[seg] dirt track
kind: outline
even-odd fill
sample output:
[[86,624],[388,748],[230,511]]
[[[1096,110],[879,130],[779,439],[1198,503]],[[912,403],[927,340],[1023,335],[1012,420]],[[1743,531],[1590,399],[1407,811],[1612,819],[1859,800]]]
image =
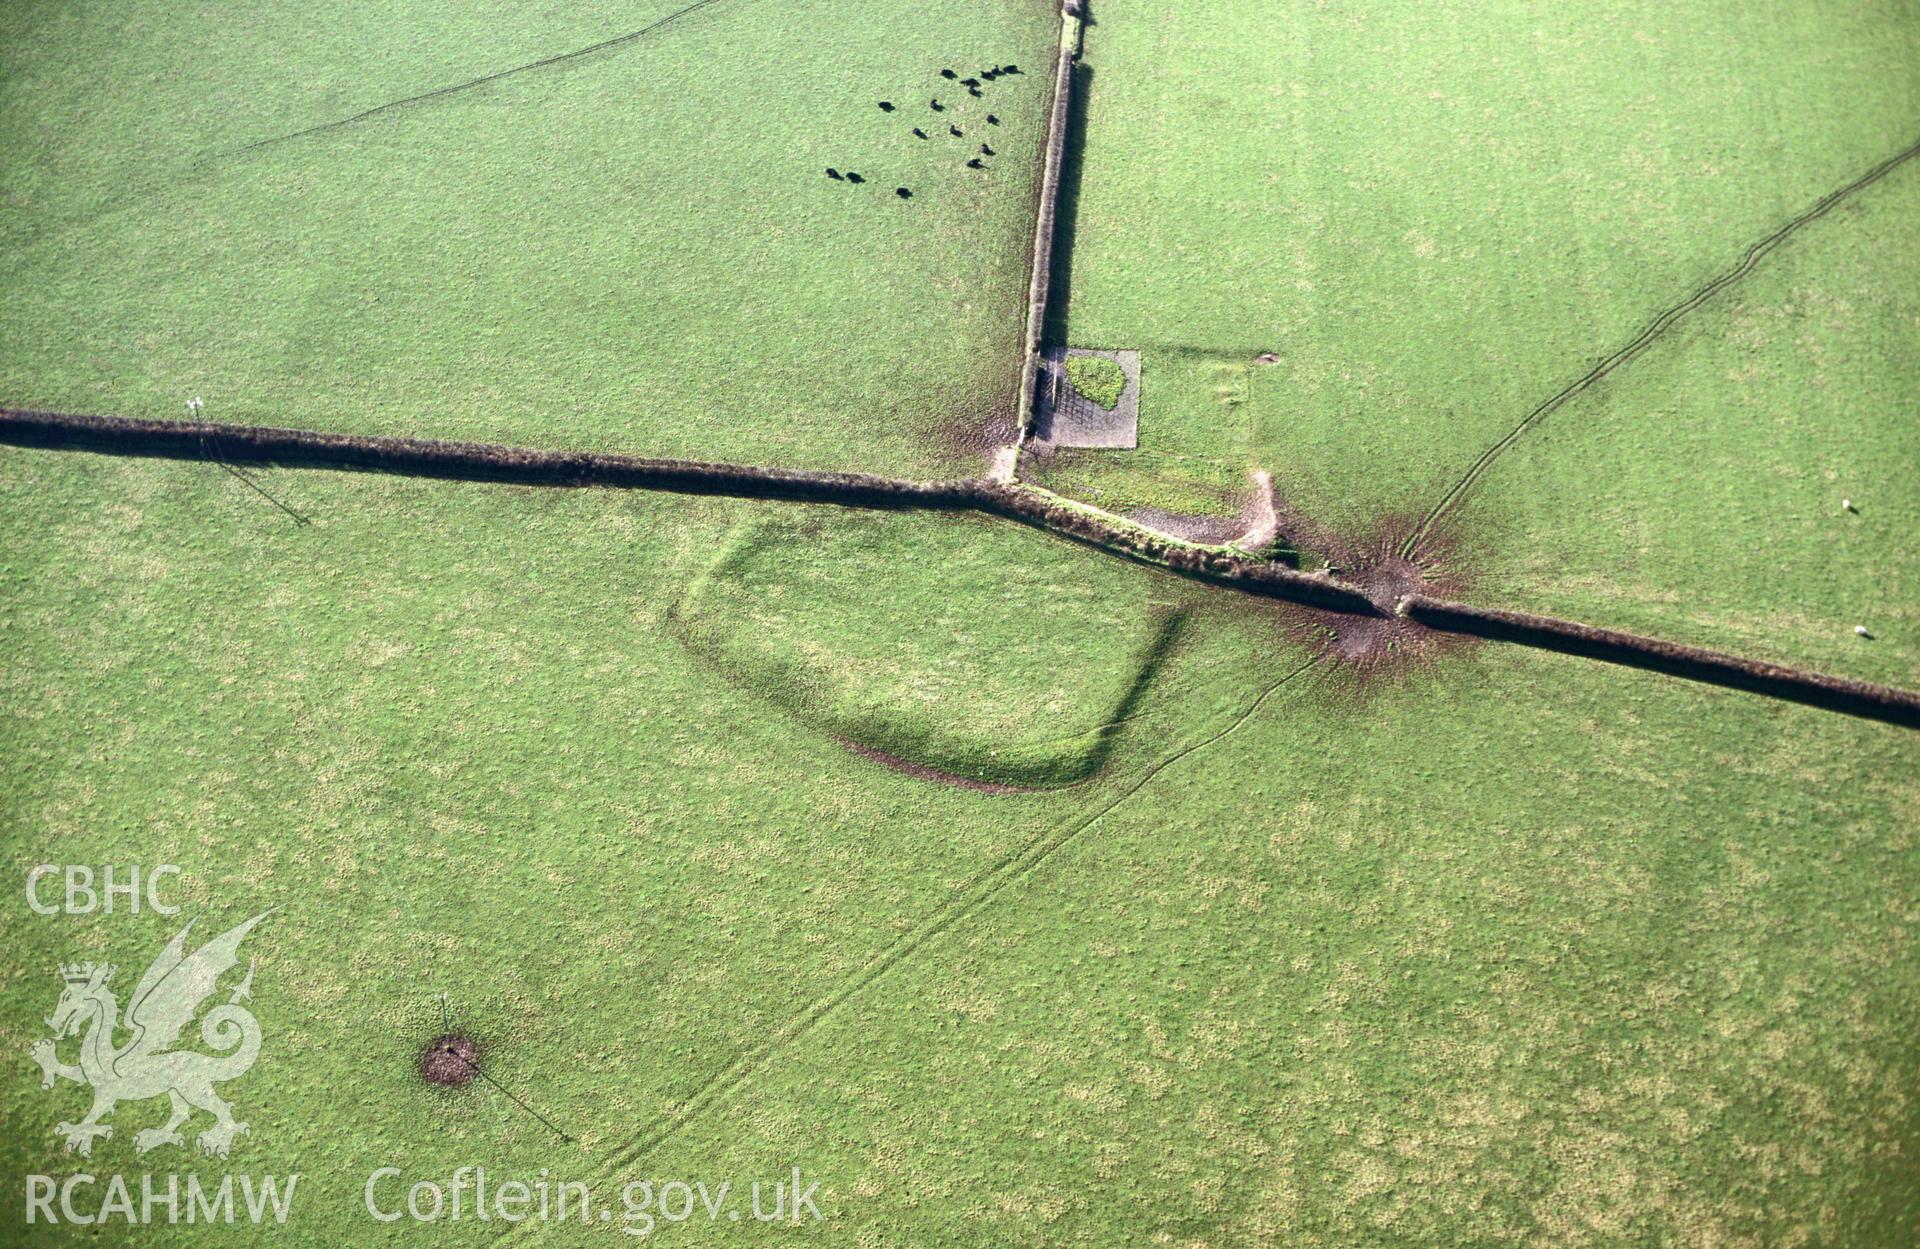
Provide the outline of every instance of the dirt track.
[[1594,365],[1588,372],[1526,414],[1514,428],[1488,448],[1442,496],[1406,540],[1404,554],[1410,552],[1450,510],[1457,506],[1499,458],[1536,425],[1648,348],[1689,315],[1726,288],[1742,280],[1756,268],[1761,260],[1800,230],[1825,216],[1841,203],[1873,185],[1920,154],[1919,141],[1869,169],[1853,181],[1833,191],[1749,247],[1737,264],[1687,295],[1683,300],[1660,313],[1637,337]]

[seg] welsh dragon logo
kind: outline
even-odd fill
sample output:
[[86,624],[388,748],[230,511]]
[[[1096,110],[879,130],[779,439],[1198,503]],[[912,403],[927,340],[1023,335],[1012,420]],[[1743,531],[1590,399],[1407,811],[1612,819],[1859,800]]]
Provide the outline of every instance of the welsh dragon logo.
[[[30,1053],[43,1071],[42,1088],[52,1088],[59,1078],[92,1087],[92,1108],[80,1123],[61,1122],[54,1131],[65,1138],[68,1151],[89,1156],[94,1139],[111,1137],[112,1127],[100,1121],[121,1101],[143,1101],[164,1094],[171,1098],[171,1115],[164,1126],[135,1133],[135,1145],[143,1153],[163,1145],[184,1145],[179,1129],[197,1108],[214,1115],[215,1122],[197,1137],[204,1154],[226,1156],[236,1136],[249,1132],[213,1086],[240,1077],[255,1063],[262,1038],[256,1016],[238,1004],[251,999],[252,960],[242,981],[233,987],[227,1002],[207,1011],[199,1028],[202,1042],[218,1054],[171,1048],[225,973],[237,965],[239,944],[268,913],[264,911],[187,954],[185,947],[192,920],[170,941],[140,979],[128,999],[124,1021],[109,983],[115,969],[111,964],[76,964],[59,969],[66,986],[48,1023],[54,1037],[35,1042]],[[59,1062],[55,1044],[85,1030],[76,1066]],[[123,1045],[115,1039],[118,1033],[131,1034]]]

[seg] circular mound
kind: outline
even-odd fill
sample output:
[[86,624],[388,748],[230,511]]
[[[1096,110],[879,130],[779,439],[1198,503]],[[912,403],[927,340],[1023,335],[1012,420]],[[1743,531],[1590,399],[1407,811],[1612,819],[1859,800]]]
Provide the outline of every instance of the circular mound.
[[443,1087],[461,1087],[470,1082],[477,1074],[477,1044],[470,1038],[457,1032],[435,1037],[422,1053],[420,1061],[420,1075],[428,1083]]

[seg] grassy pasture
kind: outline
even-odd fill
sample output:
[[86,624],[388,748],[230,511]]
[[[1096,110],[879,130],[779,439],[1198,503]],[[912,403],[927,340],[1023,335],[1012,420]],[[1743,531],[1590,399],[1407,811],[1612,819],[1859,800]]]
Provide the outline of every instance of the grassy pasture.
[[[180,900],[208,926],[279,905],[256,939],[263,1058],[229,1093],[255,1129],[226,1161],[133,1152],[161,1104],[124,1105],[85,1170],[302,1173],[290,1245],[495,1243],[500,1228],[370,1223],[360,1185],[375,1166],[435,1180],[478,1162],[498,1177],[820,1180],[821,1243],[903,1245],[1914,1244],[1920,1006],[1920,738],[1893,728],[1560,656],[1478,644],[1361,688],[1305,651],[1280,608],[1210,591],[1003,523],[779,504],[267,470],[249,476],[313,523],[301,527],[219,467],[0,449],[0,848],[16,882],[34,862],[182,864]],[[628,46],[221,162],[205,154],[639,29],[676,2],[623,6],[125,6],[29,2],[0,12],[0,276],[0,387],[8,403],[165,416],[199,393],[213,418],[930,474],[973,465],[948,433],[1011,404],[1051,12],[1025,0],[908,9],[871,0],[719,0]],[[1914,137],[1914,7],[1317,6],[1093,0],[1067,337],[1143,351],[1141,452],[1054,456],[1046,480],[1106,506],[1222,512],[1258,466],[1306,511],[1354,531],[1419,510],[1517,418],[1789,215]],[[1911,684],[1918,628],[1911,570],[1913,169],[1778,251],[1738,289],[1514,448],[1460,518],[1481,597]],[[42,917],[0,906],[0,1188],[80,1169],[50,1130],[84,1108],[74,1085],[43,1093],[27,1060],[68,960],[149,957],[179,920]],[[982,181],[872,106],[939,69],[1016,59],[1031,72],[996,95],[998,164]],[[487,1086],[431,1091],[413,1074],[445,993],[491,1073],[576,1138],[568,1143]],[[835,736],[975,778],[1043,787],[998,795],[917,779],[858,756]],[[703,1220],[658,1231],[669,1243],[764,1243],[768,1229]],[[530,1229],[506,1242],[606,1244],[607,1229]],[[1866,603],[1883,635],[1869,647],[1842,633]],[[200,1230],[160,1226],[142,1243],[199,1245]],[[825,165],[869,171],[864,193],[824,179]],[[65,1227],[46,1243],[127,1243]]]
[[[759,0],[716,0],[641,39],[333,129],[233,155],[236,147],[639,30],[680,5],[488,6],[260,5],[230,22],[190,6],[14,5],[0,19],[1,281],[14,296],[0,315],[0,387],[10,405],[168,417],[201,395],[212,419],[935,475],[975,463],[956,441],[1011,413],[1046,82],[1057,27],[1044,4],[983,0],[911,11],[877,0],[801,0],[770,16]],[[952,87],[946,113],[930,112],[939,67],[1008,63],[1031,71],[990,85],[979,101]],[[963,166],[989,135],[998,154],[984,173]],[[828,180],[827,166],[864,173],[863,187]]]
[[[382,1161],[583,1170],[895,941],[900,931],[1078,799],[978,794],[901,777],[804,728],[755,693],[720,682],[672,637],[667,616],[718,541],[752,509],[654,496],[458,487],[369,476],[267,473],[262,483],[314,518],[300,528],[216,468],[10,451],[0,456],[0,514],[11,539],[1,556],[0,841],[16,881],[37,861],[180,863],[187,914],[211,906],[210,921],[281,905],[260,936],[258,999],[268,1049],[235,1097],[254,1126],[245,1167],[308,1173],[314,1207],[294,1232],[310,1244],[365,1243],[357,1186]],[[5,1175],[71,1171],[50,1126],[76,1112],[21,1067],[28,1042],[43,1032],[59,961],[148,956],[178,925],[156,916],[52,920],[1,907],[0,1044],[21,1059],[0,1091]],[[418,1049],[438,1028],[438,991],[489,1047],[491,1071],[581,1138],[570,1150],[498,1096],[430,1094],[411,1074]],[[124,1108],[93,1166],[135,1167],[131,1135],[165,1112],[150,1102]],[[965,600],[983,614],[1005,609],[978,592]],[[195,1154],[167,1164],[216,1171]]]
[[1191,587],[1138,567],[1089,558],[1054,539],[982,517],[811,513],[745,522],[690,590],[675,618],[683,638],[730,680],[763,692],[812,726],[912,762],[992,784],[1055,785],[1083,781],[1098,769],[1182,633]]
[[1182,723],[1137,756],[1172,763],[1117,807],[1087,806],[1061,850],[850,1008],[825,1023],[659,1154],[657,1173],[751,1174],[774,1165],[803,1133],[834,1179],[839,1238],[854,1244],[875,1227],[902,1245],[1791,1244],[1910,1245],[1916,1226],[1910,1163],[1920,1135],[1909,1076],[1916,1056],[1917,749],[1909,733],[1547,655],[1486,648],[1453,659],[1437,681],[1382,689],[1360,706],[1311,677],[1281,690],[1235,729],[1237,711]]
[[[1911,535],[1919,531],[1920,389],[1914,354],[1920,338],[1920,161],[1799,234],[1742,284],[1616,376],[1578,398],[1521,439],[1483,479],[1463,510],[1468,531],[1485,536],[1479,596],[1896,684],[1920,683],[1920,569]],[[1856,623],[1870,627],[1871,641],[1855,636]]]
[[[891,638],[852,653],[914,655],[902,612],[829,591],[817,566],[778,567],[788,544],[748,539],[715,566],[728,535],[807,532],[869,582],[919,588],[934,628],[1005,642],[1035,565],[1072,593],[1075,560],[1127,579],[1149,574],[1010,528],[1001,537],[819,508],[277,472],[259,482],[314,519],[301,528],[214,467],[11,451],[0,457],[0,520],[19,537],[0,558],[4,842],[11,861],[174,861],[187,868],[183,901],[223,917],[278,902],[256,987],[269,1050],[234,1095],[255,1126],[245,1166],[309,1177],[292,1244],[365,1240],[360,1183],[394,1157],[422,1177],[481,1159],[494,1171],[597,1177],[676,1105],[718,1081],[715,1101],[620,1173],[635,1177],[819,1177],[829,1241],[1106,1244],[1117,1234],[1212,1244],[1529,1239],[1601,1244],[1637,1236],[1904,1244],[1896,1171],[1920,1134],[1903,1091],[1914,1057],[1915,746],[1910,734],[1707,688],[1494,646],[1458,652],[1418,679],[1355,691],[1304,658],[1266,609],[1205,599],[1096,778],[1067,792],[992,796],[919,781],[858,758],[792,713],[796,670],[726,683],[676,637],[671,617],[698,576],[725,581],[782,662],[818,649],[819,630]],[[19,1053],[41,1030],[59,960],[134,956],[172,933],[168,920],[49,921],[5,908],[0,1043]],[[446,990],[493,1072],[579,1138],[570,1146],[484,1088],[432,1094],[410,1074]],[[72,1108],[24,1076],[0,1089],[8,1176],[72,1168],[45,1127]],[[1045,628],[982,683],[1000,702],[1043,701],[1087,651]],[[911,709],[918,670],[900,660],[840,677],[878,708]],[[130,1105],[90,1166],[137,1169],[127,1138],[161,1112]],[[971,544],[987,559],[1022,557],[1006,588],[965,574]],[[914,579],[933,552],[959,565],[938,586]],[[705,1223],[673,1230],[691,1243],[746,1233]],[[378,1230],[397,1245],[431,1234],[408,1224]]]
[[[1070,269],[1057,331],[1072,345],[1142,349],[1142,447],[1272,469],[1280,489],[1309,514],[1359,533],[1387,514],[1420,514],[1486,445],[1673,304],[1738,261],[1747,245],[1920,136],[1920,11],[1911,3],[1864,6],[1753,5],[1725,0],[1679,6],[1632,0],[1566,7],[1521,2],[1286,6],[1219,0],[1171,6],[1134,0],[1099,0],[1086,39],[1084,148],[1078,164]],[[1281,362],[1258,370],[1244,409],[1214,403],[1219,380],[1183,360],[1238,367],[1271,350]]]

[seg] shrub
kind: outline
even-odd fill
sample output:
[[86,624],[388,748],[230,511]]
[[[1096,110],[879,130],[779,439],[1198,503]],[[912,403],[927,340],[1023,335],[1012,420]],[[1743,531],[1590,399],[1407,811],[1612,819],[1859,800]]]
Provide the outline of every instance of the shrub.
[[1068,358],[1066,364],[1069,381],[1080,395],[1105,410],[1111,411],[1117,404],[1125,389],[1126,375],[1120,364],[1104,356],[1074,356]]

